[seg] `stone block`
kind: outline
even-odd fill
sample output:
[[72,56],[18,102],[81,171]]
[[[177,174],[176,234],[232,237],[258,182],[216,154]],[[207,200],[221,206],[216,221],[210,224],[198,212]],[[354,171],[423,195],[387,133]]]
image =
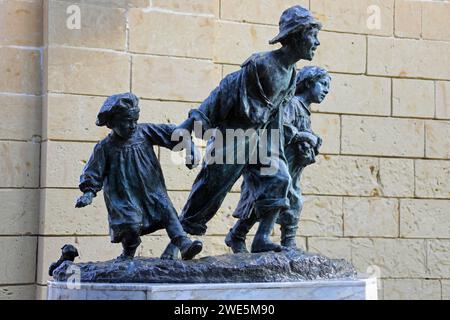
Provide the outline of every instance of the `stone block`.
[[198,107],[198,105],[194,103],[189,103],[169,101],[140,100],[140,117],[139,121],[143,123],[145,122],[158,123],[166,123],[179,124],[187,119],[189,110]]
[[[398,39],[379,37],[368,37],[368,75],[389,76],[407,78],[418,78],[446,80],[450,79],[450,69],[441,67],[446,64],[446,58],[450,49],[450,42],[430,41],[426,40],[420,41],[408,39]],[[443,61],[443,63],[436,63],[436,61]],[[416,61],[420,58],[420,64]]]
[[70,6],[75,4],[72,1],[71,3],[56,1],[49,1],[47,13],[47,36],[49,45],[58,45],[108,49],[121,50],[125,50],[127,42],[126,37],[126,10],[122,8],[102,6],[99,6],[91,2],[91,4],[86,2],[76,4],[79,8],[80,20],[80,28],[73,27],[73,11],[68,10]]
[[424,157],[424,122],[420,120],[405,119],[360,117],[342,116],[342,147],[341,152],[345,154],[366,155],[397,156],[420,157]]
[[149,0],[51,0],[54,1],[60,1],[65,2],[71,4],[84,5],[88,4],[102,7],[113,8],[124,8],[145,7],[149,7]]
[[39,186],[39,153],[40,143],[28,142],[0,141],[0,171],[2,174],[2,178],[0,181],[0,187],[5,188],[11,187],[16,188],[35,188]]
[[0,36],[0,45],[8,45],[27,46],[38,47],[42,45],[43,35],[42,33],[43,29],[42,20],[43,22],[43,10],[42,1],[13,1],[9,0],[0,2],[0,30],[2,30],[2,34]]
[[435,90],[433,81],[425,80],[417,80],[393,79],[393,116],[410,117],[433,118],[435,113],[434,92]]
[[329,30],[341,32],[345,32],[380,35],[389,36],[393,34],[393,26],[394,0],[344,0],[338,1],[316,0],[311,2],[311,10],[314,16],[322,22],[325,30]]
[[442,299],[445,300],[450,300],[450,280],[441,280],[442,292]]
[[450,41],[450,30],[449,25],[450,7],[450,3],[442,1],[443,2],[435,2],[422,3],[422,38],[425,39],[437,40],[446,41]]
[[428,160],[415,160],[415,194],[417,197],[440,198],[448,199],[450,195],[450,161]]
[[212,15],[218,17],[219,13],[220,1],[218,0],[192,0],[188,1],[170,0],[152,0],[152,7],[159,9],[170,10],[176,12],[188,13],[192,14],[205,15]]
[[395,36],[403,38],[414,38],[418,39],[421,37],[422,17],[422,6],[420,1],[400,0],[396,0],[395,3]]
[[319,156],[316,163],[307,168],[304,173],[302,179],[302,186],[305,194],[338,195],[376,196],[381,194],[381,189],[377,177],[379,169],[379,159],[366,157],[330,156]]
[[412,199],[400,199],[400,236],[403,237],[426,238],[450,238],[450,200]]
[[0,237],[0,252],[2,252],[2,256],[0,259],[0,268],[2,271],[0,275],[0,282],[2,285],[15,284],[20,284],[35,283],[36,254],[37,242],[37,237],[31,236],[22,236],[12,237],[6,236],[8,237]]
[[41,136],[42,120],[41,112],[42,108],[42,98],[40,97],[12,95],[0,95],[2,102],[0,106],[0,113],[2,116],[0,119],[0,139],[4,140],[8,139],[15,140],[27,140],[38,139],[38,136]]
[[106,209],[102,192],[99,193],[91,205],[84,208],[75,208],[75,203],[77,198],[83,194],[79,190],[59,189],[43,189],[41,192],[41,208],[40,229],[39,233],[42,235],[63,236],[88,235],[102,235],[106,236],[109,234],[108,221],[108,213]]
[[105,97],[87,96],[60,94],[47,94],[44,115],[45,116],[44,139],[91,141],[98,141],[106,137],[110,130],[105,127],[99,127],[95,125],[97,115],[103,103],[106,99]]
[[399,207],[397,199],[375,198],[355,198],[344,198],[343,208],[344,216],[344,236],[355,237],[398,237],[399,233]]
[[213,60],[218,63],[237,64],[241,64],[254,53],[256,52],[272,50],[274,47],[269,45],[268,41],[275,37],[278,32],[278,28],[272,26],[236,23],[234,22],[219,21],[216,25],[216,34],[214,46],[214,55]]
[[427,261],[428,273],[431,278],[442,278],[446,279],[450,278],[450,240],[427,240],[427,248],[426,246],[427,254]]
[[0,235],[28,235],[37,234],[38,230],[39,210],[39,191],[35,189],[0,189],[0,201],[2,208],[1,212],[2,222],[0,225]]
[[300,61],[298,64],[299,67],[305,64],[322,66],[331,72],[362,74],[366,72],[366,37],[362,35],[340,33],[321,31],[319,34],[319,40],[321,44],[317,50],[313,62]]
[[15,47],[0,47],[0,73],[2,76],[0,79],[0,92],[22,93],[26,93],[34,95],[41,95],[41,56],[40,51],[33,49],[22,49]]
[[247,22],[265,24],[278,25],[279,19],[283,11],[292,6],[299,5],[308,8],[309,4],[308,0],[287,0],[281,1],[259,0],[248,0],[244,1],[236,0],[227,0],[221,2],[221,19],[242,22]]
[[129,13],[129,27],[130,31],[129,38],[130,52],[175,56],[211,59],[213,54],[213,46],[215,31],[215,20],[211,17],[184,15],[142,10],[140,9],[132,9]]
[[126,92],[130,90],[130,57],[126,54],[107,51],[100,51],[59,47],[51,47],[48,49],[47,68],[47,90],[51,92],[84,94],[87,95],[109,95],[121,92]]
[[410,159],[381,158],[380,161],[379,182],[382,189],[382,195],[390,197],[414,197],[414,160]]
[[448,81],[438,81],[434,84],[436,84],[436,118],[441,119],[450,119],[450,82]]
[[450,121],[428,121],[425,123],[426,143],[425,141],[426,149],[426,157],[433,158],[437,158],[450,159]]
[[352,238],[352,262],[359,272],[368,272],[368,270],[380,270],[380,278],[415,278],[426,277],[427,273],[427,264],[425,240],[415,239],[393,239],[371,238]]
[[330,154],[339,154],[340,150],[340,117],[337,115],[332,115],[313,113],[311,117],[312,127],[315,133],[319,135],[323,140],[323,144],[320,150],[321,153]]
[[78,188],[79,178],[85,165],[87,162],[94,148],[95,144],[91,143],[63,142],[53,141],[48,141],[41,144],[43,145],[41,165],[41,187],[48,188]]
[[338,197],[312,196],[306,196],[304,200],[304,207],[302,211],[297,234],[303,236],[339,237],[343,235],[342,198]]
[[349,114],[376,115],[391,115],[391,80],[386,78],[376,77],[370,77],[358,75],[330,74],[332,78],[330,92],[326,99],[320,104],[313,105],[312,109],[316,111]]
[[210,92],[219,84],[221,77],[221,67],[206,60],[197,60],[165,57],[133,56],[132,89],[138,96],[150,99],[160,99],[182,101],[202,101],[207,98]]

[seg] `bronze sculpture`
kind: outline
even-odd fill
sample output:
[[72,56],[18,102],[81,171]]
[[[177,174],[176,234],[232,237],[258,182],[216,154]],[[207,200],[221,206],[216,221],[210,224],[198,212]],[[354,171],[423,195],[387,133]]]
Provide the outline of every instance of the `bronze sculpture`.
[[[354,277],[357,273],[352,266],[343,260],[331,260],[322,256],[284,248],[296,248],[295,236],[303,203],[299,181],[304,168],[314,162],[323,141],[311,129],[309,105],[313,103],[320,103],[328,92],[330,79],[326,70],[318,67],[306,67],[297,75],[295,63],[303,59],[311,61],[320,42],[317,37],[322,25],[302,6],[294,6],[284,11],[280,20],[280,32],[270,43],[281,43],[282,47],[273,51],[254,54],[243,63],[240,70],[228,75],[199,107],[190,111],[188,119],[178,126],[170,125],[136,124],[139,112],[137,97],[130,93],[112,96],[107,100],[98,117],[98,124],[110,127],[113,131],[106,139],[98,144],[81,178],[80,189],[85,193],[77,202],[78,207],[89,204],[104,184],[105,197],[109,213],[112,242],[122,242],[124,252],[115,262],[81,263],[81,282],[101,282],[107,279],[112,282],[160,282],[165,283],[285,281]],[[154,144],[172,149],[179,144],[179,136],[188,137],[186,148],[189,157],[196,163],[196,156],[191,137],[193,131],[208,141],[207,153],[211,151],[212,159],[205,159],[179,220],[167,194],[161,169],[152,148]],[[234,214],[240,219],[227,235],[226,244],[237,254],[205,258],[186,263],[175,262],[180,247],[183,260],[191,259],[202,250],[202,242],[189,240],[185,234],[205,235],[208,222],[216,213],[228,192],[240,176],[244,176],[241,199]],[[139,258],[128,262],[134,255],[141,236],[166,227],[171,241],[160,258]],[[240,141],[226,141],[225,145],[217,143],[229,130],[251,132]],[[245,235],[256,222],[260,224],[249,255],[245,245]],[[67,260],[52,273],[56,280],[63,281],[69,277]],[[270,235],[276,221],[282,226],[282,245],[270,241]],[[276,131],[278,135],[266,137],[264,131]],[[117,119],[113,116],[116,106],[121,110]],[[243,158],[239,151],[240,143],[244,147]],[[262,152],[266,158],[255,157]],[[123,272],[125,265],[133,267]],[[272,166],[277,170],[267,173]],[[232,155],[230,164],[228,155],[230,151]],[[195,128],[200,124],[200,132]]]

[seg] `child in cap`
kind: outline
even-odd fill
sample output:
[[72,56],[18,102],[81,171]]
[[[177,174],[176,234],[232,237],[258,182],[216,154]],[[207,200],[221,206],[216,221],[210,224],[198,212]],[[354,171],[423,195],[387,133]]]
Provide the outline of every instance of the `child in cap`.
[[94,197],[103,188],[107,208],[111,239],[112,243],[122,243],[123,252],[117,259],[132,259],[141,241],[140,236],[165,228],[172,243],[179,248],[183,259],[187,260],[191,259],[202,250],[202,243],[198,241],[192,241],[188,238],[179,221],[177,213],[167,193],[164,179],[160,164],[153,149],[154,144],[160,146],[171,149],[178,145],[178,141],[172,141],[171,137],[177,126],[169,124],[137,124],[139,117],[139,99],[131,93],[112,95],[104,103],[97,117],[96,125],[101,126],[106,126],[112,130],[108,136],[97,144],[81,175],[79,187],[83,194],[77,201],[76,207],[80,208],[91,204]]

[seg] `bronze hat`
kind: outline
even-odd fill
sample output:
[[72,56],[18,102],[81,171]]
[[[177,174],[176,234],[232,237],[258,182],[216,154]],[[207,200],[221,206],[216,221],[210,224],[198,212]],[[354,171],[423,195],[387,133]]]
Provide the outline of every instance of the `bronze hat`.
[[138,106],[139,100],[137,96],[130,92],[129,93],[125,93],[113,95],[107,98],[103,104],[97,117],[96,124],[98,126],[102,126],[106,125],[109,119],[111,118],[112,114],[119,112],[121,110],[132,110],[138,112],[139,108]]
[[289,35],[307,26],[316,27],[320,29],[322,26],[320,22],[314,18],[309,10],[301,6],[297,5],[287,9],[282,13],[279,23],[279,33],[276,37],[269,41],[269,44],[274,44],[281,41]]

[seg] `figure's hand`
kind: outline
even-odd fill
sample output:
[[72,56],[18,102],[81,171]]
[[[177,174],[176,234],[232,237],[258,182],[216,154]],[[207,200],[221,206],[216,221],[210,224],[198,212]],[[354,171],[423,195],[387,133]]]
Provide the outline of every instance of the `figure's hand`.
[[192,118],[188,118],[182,123],[177,126],[177,129],[187,130],[190,133],[192,133],[194,124],[194,119]]
[[318,142],[318,137],[313,134],[309,133],[306,133],[304,137],[304,141],[308,143],[311,147],[315,148],[317,146]]
[[92,192],[87,192],[78,198],[75,207],[77,208],[81,208],[89,205],[92,203],[94,195]]
[[201,156],[200,152],[196,146],[192,143],[191,149],[191,153],[190,154],[186,154],[186,167],[191,170],[197,167],[198,167],[199,164],[201,160]]
[[314,148],[315,155],[318,155],[319,154],[319,150],[323,143],[323,139],[321,137],[317,136],[318,140],[317,144]]
[[299,132],[297,136],[297,141],[301,142],[302,143],[308,143],[311,147],[315,148],[318,143],[318,137],[313,134],[309,132]]

